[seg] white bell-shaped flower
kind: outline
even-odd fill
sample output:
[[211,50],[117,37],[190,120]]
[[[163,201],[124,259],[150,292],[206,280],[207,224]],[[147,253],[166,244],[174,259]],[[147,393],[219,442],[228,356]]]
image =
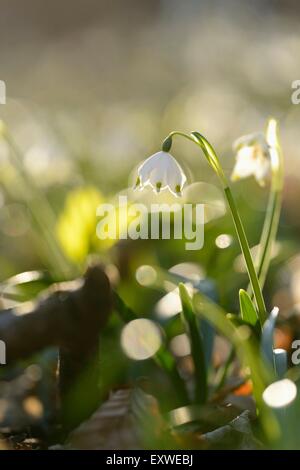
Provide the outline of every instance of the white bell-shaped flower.
[[269,175],[271,170],[270,153],[270,147],[263,133],[256,133],[244,136],[238,139],[234,142],[233,147],[236,153],[236,161],[231,178],[234,181],[245,178],[253,175],[260,186],[264,186],[267,178]]
[[159,151],[144,161],[138,169],[138,175],[135,188],[143,189],[146,186],[151,186],[157,193],[165,189],[169,189],[170,192],[176,196],[181,196],[182,189],[186,181],[186,177],[181,167],[172,155],[167,152]]

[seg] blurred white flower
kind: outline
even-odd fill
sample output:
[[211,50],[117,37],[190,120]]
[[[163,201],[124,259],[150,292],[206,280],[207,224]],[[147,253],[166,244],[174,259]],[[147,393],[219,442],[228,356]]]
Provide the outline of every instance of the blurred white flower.
[[138,175],[135,187],[142,189],[146,186],[150,185],[156,193],[168,188],[170,192],[176,196],[181,196],[182,189],[186,181],[186,177],[181,167],[171,154],[163,151],[159,151],[144,161],[138,169]]
[[270,153],[270,147],[263,133],[255,133],[238,138],[232,146],[236,153],[236,161],[231,178],[234,181],[246,178],[253,175],[260,186],[264,186],[267,178],[269,175],[271,170]]

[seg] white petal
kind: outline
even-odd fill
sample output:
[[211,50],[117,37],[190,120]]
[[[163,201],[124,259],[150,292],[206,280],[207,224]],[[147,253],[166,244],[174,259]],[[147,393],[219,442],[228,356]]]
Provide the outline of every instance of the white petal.
[[186,177],[183,171],[180,166],[175,159],[171,162],[169,162],[169,166],[167,174],[167,180],[169,189],[174,195],[179,196],[181,195],[181,192],[185,183],[187,178]]
[[253,147],[247,147],[243,147],[238,151],[236,163],[232,175],[232,179],[236,179],[245,178],[254,174],[256,167],[256,160]]
[[264,185],[267,177],[270,172],[271,168],[270,166],[270,162],[267,158],[263,157],[259,159],[257,160],[259,160],[256,167],[255,172],[255,177],[257,181],[259,184]]
[[182,169],[173,156],[166,152],[160,151],[150,157],[139,166],[138,171],[138,180],[143,187],[149,185],[157,192],[168,187],[173,194],[179,195],[186,180],[186,177]]
[[159,165],[159,166],[152,170],[149,180],[148,184],[151,185],[153,189],[157,192],[166,188],[167,186],[167,172],[166,165],[164,164]]
[[268,144],[264,135],[261,131],[256,133],[252,133],[241,137],[235,140],[233,144],[233,149],[236,151],[243,147],[250,147],[258,144],[264,149],[268,148]]
[[166,152],[158,152],[148,158],[139,166],[138,171],[138,175],[140,179],[142,184],[144,184],[149,180],[151,172],[158,166],[161,157],[161,153],[162,154]]
[[264,134],[260,132],[247,135],[240,138],[235,141],[233,146],[237,153],[236,158],[236,162],[231,179],[235,180],[253,175],[260,185],[264,185],[266,177],[270,169],[270,148]]

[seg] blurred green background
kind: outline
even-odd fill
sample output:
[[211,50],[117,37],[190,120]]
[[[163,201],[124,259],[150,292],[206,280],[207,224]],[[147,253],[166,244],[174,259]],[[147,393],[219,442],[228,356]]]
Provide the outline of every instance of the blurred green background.
[[[242,134],[262,129],[270,114],[279,119],[286,165],[286,185],[280,237],[292,241],[292,252],[298,242],[299,220],[298,129],[300,107],[291,103],[291,82],[299,77],[300,41],[298,26],[300,11],[297,1],[276,1],[242,2],[154,0],[148,2],[135,0],[95,1],[54,1],[48,4],[33,0],[22,2],[0,0],[0,36],[1,78],[7,85],[7,105],[0,105],[0,117],[6,122],[20,152],[24,168],[39,190],[49,200],[57,221],[67,210],[67,218],[58,232],[63,231],[63,248],[71,262],[82,264],[89,252],[102,253],[107,249],[94,240],[93,211],[99,197],[108,198],[132,185],[132,172],[136,164],[160,148],[161,139],[174,128],[189,131],[197,129],[207,136],[218,150],[226,171],[229,175],[235,161],[231,147],[233,140]],[[47,254],[42,255],[33,232],[33,223],[27,207],[28,197],[26,186],[20,184],[20,179],[5,142],[0,142],[0,251],[2,280],[23,270],[47,267]],[[252,245],[258,242],[267,194],[250,179],[234,185]],[[205,249],[196,254],[197,260],[206,267],[212,277],[218,276],[218,267],[214,259],[221,255],[231,267],[238,249],[225,256],[215,245],[215,236],[232,231],[229,219],[217,219],[212,237],[207,227]],[[189,172],[191,182],[204,181],[215,186],[215,177],[195,148],[179,140],[174,147],[174,154]],[[163,247],[164,259],[158,261],[168,268],[187,258],[195,258],[195,254],[173,250],[170,245],[169,259]],[[298,302],[297,284],[292,293],[281,289],[275,300],[285,309]],[[197,200],[206,202],[206,187],[197,194]],[[150,258],[157,258],[149,241]],[[83,222],[83,212],[89,221]],[[228,268],[221,263],[223,272]]]

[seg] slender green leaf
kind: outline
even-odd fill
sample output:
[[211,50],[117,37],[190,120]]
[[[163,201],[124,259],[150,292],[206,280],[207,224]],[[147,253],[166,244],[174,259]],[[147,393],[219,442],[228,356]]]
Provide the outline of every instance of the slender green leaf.
[[195,403],[205,403],[207,396],[207,380],[206,365],[203,342],[199,328],[199,326],[192,302],[188,292],[184,284],[180,283],[179,286],[179,290],[182,306],[183,320],[189,337],[191,342],[191,353],[194,364],[195,374]]
[[255,326],[257,321],[258,321],[258,316],[254,305],[250,297],[245,290],[241,289],[240,289],[239,293],[240,309],[242,318],[244,321],[252,326]]
[[219,332],[225,336],[233,345],[236,349],[237,355],[242,362],[249,367],[254,389],[254,394],[259,412],[262,426],[268,439],[274,442],[280,437],[280,430],[277,419],[272,410],[266,406],[262,398],[263,391],[274,379],[272,372],[266,365],[259,353],[259,348],[255,336],[251,334],[251,327],[244,325],[237,328],[226,318],[226,312],[220,307],[206,298],[203,294],[197,293],[194,298],[195,313],[211,322]]

